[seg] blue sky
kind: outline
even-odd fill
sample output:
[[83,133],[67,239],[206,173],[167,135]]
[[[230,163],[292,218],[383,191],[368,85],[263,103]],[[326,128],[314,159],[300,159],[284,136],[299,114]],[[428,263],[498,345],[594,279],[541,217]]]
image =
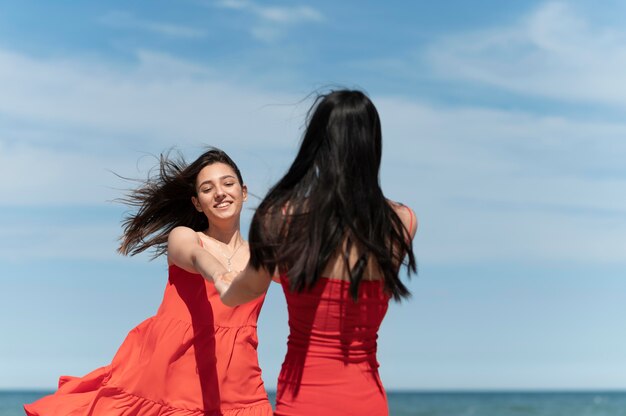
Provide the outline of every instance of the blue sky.
[[[389,389],[581,389],[626,388],[626,163],[626,82],[626,10],[622,2],[571,1],[330,2],[190,1],[68,2],[3,1],[0,6],[0,317],[3,334],[0,349],[0,388],[53,388],[60,374],[80,375],[109,362],[129,329],[156,312],[166,280],[165,259],[149,262],[147,256],[124,258],[114,253],[124,207],[112,202],[129,186],[112,173],[141,178],[155,163],[154,155],[175,146],[192,159],[206,144],[222,147],[238,162],[251,193],[261,196],[285,170],[296,151],[311,90],[333,85],[364,88],[382,113],[384,146],[381,180],[387,196],[413,206],[421,222],[415,242],[420,273],[409,282],[414,299],[391,307],[380,334],[379,353],[382,379]],[[273,388],[286,346],[286,310],[279,286],[271,289],[259,322],[260,358],[266,384]],[[246,230],[256,200],[251,197],[242,221]]]

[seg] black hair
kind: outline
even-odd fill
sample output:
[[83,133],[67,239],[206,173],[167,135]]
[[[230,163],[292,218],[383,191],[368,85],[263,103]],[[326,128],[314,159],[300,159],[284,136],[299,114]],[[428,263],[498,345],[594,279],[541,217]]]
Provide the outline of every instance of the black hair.
[[[382,151],[382,136],[379,115],[371,100],[361,91],[349,90],[337,90],[317,97],[308,114],[308,123],[297,155],[287,173],[272,187],[255,212],[250,229],[249,240],[251,253],[250,264],[256,268],[265,267],[271,274],[276,270],[288,276],[291,290],[300,291],[311,288],[317,281],[330,258],[342,247],[345,265],[349,275],[351,296],[355,299],[369,259],[373,258],[382,272],[385,289],[397,300],[411,295],[397,275],[405,257],[409,274],[416,271],[416,265],[408,231],[383,194],[379,182],[379,173]],[[360,257],[352,268],[349,264],[349,254],[354,247]]]
[[222,150],[215,148],[211,148],[188,165],[180,153],[175,157],[170,156],[171,151],[160,155],[157,173],[149,176],[145,181],[140,181],[141,185],[131,191],[123,198],[117,200],[137,210],[126,216],[122,222],[123,233],[118,251],[125,255],[134,255],[153,247],[155,251],[154,258],[166,253],[169,231],[178,226],[186,226],[196,231],[202,231],[207,229],[209,225],[206,215],[202,212],[198,212],[191,202],[191,197],[197,196],[196,181],[198,174],[204,167],[217,163],[223,163],[231,167],[234,171],[240,184],[243,185],[243,180],[239,169],[232,159]]

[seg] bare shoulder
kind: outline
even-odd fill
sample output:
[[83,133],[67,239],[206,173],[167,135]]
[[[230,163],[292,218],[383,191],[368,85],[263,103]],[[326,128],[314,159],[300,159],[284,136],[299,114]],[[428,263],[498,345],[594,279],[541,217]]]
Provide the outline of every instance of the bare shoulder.
[[188,227],[178,226],[171,230],[168,236],[168,243],[167,254],[168,264],[170,265],[174,264],[190,272],[195,273],[196,272],[193,266],[193,254],[196,249],[201,246],[201,243],[198,236],[194,230]]
[[392,207],[403,223],[410,234],[411,240],[415,235],[417,230],[418,224],[417,217],[414,212],[410,207],[399,202],[388,200],[389,205]]
[[196,232],[192,229],[188,227],[182,226],[177,226],[171,230],[168,236],[168,246],[172,244],[183,243],[198,242],[199,238]]

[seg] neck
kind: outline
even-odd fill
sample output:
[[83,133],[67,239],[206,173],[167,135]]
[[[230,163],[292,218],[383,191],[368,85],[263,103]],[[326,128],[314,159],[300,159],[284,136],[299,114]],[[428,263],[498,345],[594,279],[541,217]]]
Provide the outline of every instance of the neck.
[[210,224],[209,228],[205,232],[206,235],[220,242],[233,248],[239,245],[243,242],[240,232],[239,221],[229,226],[221,226],[214,224]]

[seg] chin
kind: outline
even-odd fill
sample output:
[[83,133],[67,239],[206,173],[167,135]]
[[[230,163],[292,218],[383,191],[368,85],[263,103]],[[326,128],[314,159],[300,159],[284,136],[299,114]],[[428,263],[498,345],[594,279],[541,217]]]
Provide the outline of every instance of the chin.
[[229,210],[214,213],[213,217],[217,219],[225,220],[227,219],[231,219],[235,218],[239,216],[239,212],[235,209],[227,209]]

